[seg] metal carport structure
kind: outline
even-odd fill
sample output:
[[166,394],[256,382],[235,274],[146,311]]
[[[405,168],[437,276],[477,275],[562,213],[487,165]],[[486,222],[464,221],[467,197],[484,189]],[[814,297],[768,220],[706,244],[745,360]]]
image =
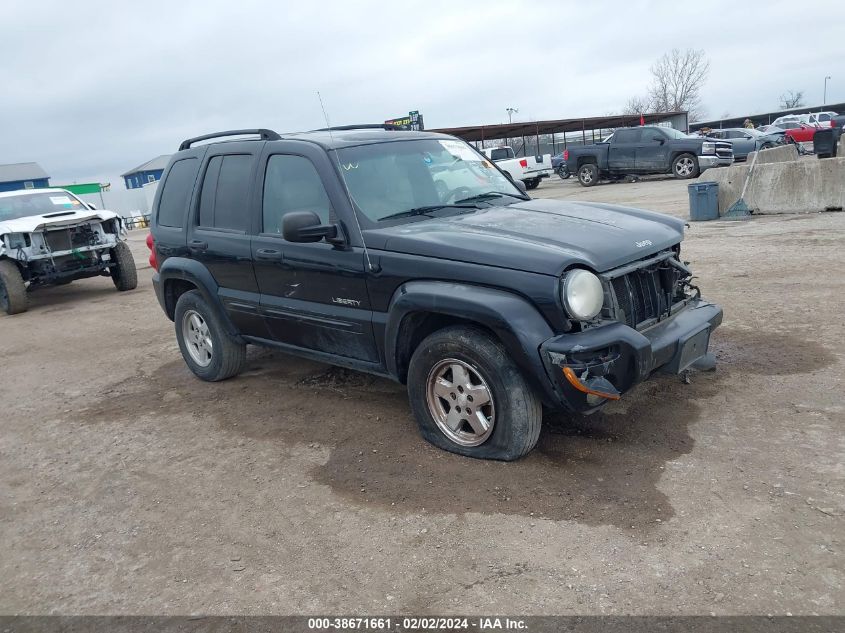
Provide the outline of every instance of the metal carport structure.
[[687,132],[688,126],[687,111],[679,111],[664,113],[649,113],[629,115],[615,115],[523,122],[443,128],[428,130],[456,136],[465,140],[480,143],[500,139],[523,138],[523,147],[527,146],[524,139],[532,137],[536,138],[536,146],[540,148],[540,136],[552,135],[552,153],[557,153],[557,134],[563,134],[562,150],[567,147],[567,133],[580,132],[581,143],[586,144],[589,135],[592,143],[596,141],[595,131],[646,124],[669,123],[676,129]]

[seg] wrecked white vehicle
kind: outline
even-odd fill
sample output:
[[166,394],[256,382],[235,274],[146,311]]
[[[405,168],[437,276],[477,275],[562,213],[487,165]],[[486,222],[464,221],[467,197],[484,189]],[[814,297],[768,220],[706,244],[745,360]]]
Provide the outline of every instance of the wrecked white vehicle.
[[137,272],[131,252],[124,240],[125,231],[121,219],[113,212],[94,209],[64,189],[39,189],[0,192],[0,311],[12,315],[27,310],[27,293],[41,286],[66,284],[77,279],[98,276],[110,276],[119,291],[133,290],[137,285]]

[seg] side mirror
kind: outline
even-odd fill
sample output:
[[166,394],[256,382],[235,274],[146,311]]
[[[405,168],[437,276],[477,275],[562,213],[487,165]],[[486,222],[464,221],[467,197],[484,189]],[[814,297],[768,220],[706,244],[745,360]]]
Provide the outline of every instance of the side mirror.
[[522,192],[522,193],[527,195],[527,189],[526,185],[523,181],[519,180],[514,181],[515,186]]
[[282,219],[282,234],[285,240],[292,242],[307,243],[318,242],[325,238],[329,242],[336,240],[338,236],[338,228],[335,224],[323,225],[318,215],[312,211],[298,211],[285,214]]

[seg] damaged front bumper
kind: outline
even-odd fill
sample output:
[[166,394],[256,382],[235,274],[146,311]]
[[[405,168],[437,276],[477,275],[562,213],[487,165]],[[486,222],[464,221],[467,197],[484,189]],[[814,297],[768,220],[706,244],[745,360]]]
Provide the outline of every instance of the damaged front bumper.
[[706,354],[711,333],[722,322],[722,310],[719,306],[700,299],[694,299],[681,311],[642,331],[617,322],[576,333],[559,335],[541,344],[540,351],[548,375],[562,408],[578,412],[589,412],[611,400],[617,399],[624,393],[656,371],[671,373],[681,373]]

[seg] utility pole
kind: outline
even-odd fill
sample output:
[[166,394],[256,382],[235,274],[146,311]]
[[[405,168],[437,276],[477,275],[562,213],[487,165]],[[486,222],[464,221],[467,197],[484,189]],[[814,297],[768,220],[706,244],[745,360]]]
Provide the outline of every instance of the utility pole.
[[509,124],[512,123],[512,115],[519,112],[518,108],[508,107],[506,108],[509,118]]
[[826,99],[827,83],[831,78],[831,76],[826,76],[824,81],[824,85],[823,102],[822,106],[826,105]]

